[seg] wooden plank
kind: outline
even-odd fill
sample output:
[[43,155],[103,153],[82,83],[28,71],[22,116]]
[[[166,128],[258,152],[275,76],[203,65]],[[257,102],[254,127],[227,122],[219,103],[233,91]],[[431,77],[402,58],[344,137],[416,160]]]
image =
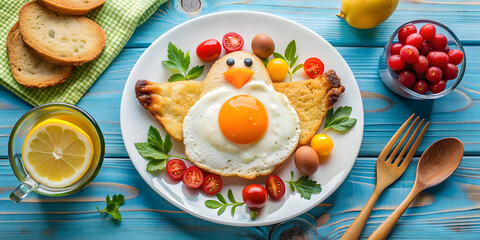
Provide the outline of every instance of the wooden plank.
[[[383,147],[404,120],[413,112],[428,118],[432,123],[417,153],[421,153],[431,143],[443,137],[459,137],[465,144],[465,155],[480,155],[480,122],[478,117],[480,93],[480,85],[475,81],[480,74],[480,68],[476,67],[480,64],[480,46],[468,46],[466,52],[468,67],[463,80],[458,89],[443,98],[433,101],[420,101],[408,100],[393,93],[384,86],[378,75],[377,65],[379,56],[382,52],[382,48],[364,48],[342,47],[337,48],[348,63],[355,75],[362,93],[365,112],[365,131],[360,156],[377,156]],[[112,64],[79,102],[78,106],[89,112],[99,123],[106,140],[106,157],[127,157],[120,131],[119,119],[120,111],[120,102],[125,82],[131,69],[145,49],[141,48],[129,48],[122,51]],[[8,138],[12,128],[16,122],[31,106],[22,101],[4,88],[0,87],[0,116],[2,120],[0,124],[0,157],[7,157],[7,150]]]
[[[0,160],[0,230],[0,237],[6,238],[18,235],[25,237],[62,238],[74,231],[78,240],[93,236],[107,236],[118,239],[129,239],[139,233],[145,238],[161,236],[166,239],[176,238],[187,239],[197,239],[203,237],[210,239],[223,239],[226,234],[234,239],[266,239],[270,226],[254,228],[238,228],[218,225],[198,219],[176,208],[154,192],[143,181],[127,158],[107,158],[102,169],[92,185],[78,193],[67,197],[49,198],[32,194],[26,201],[16,205],[8,200],[8,196],[13,187],[18,183],[5,159]],[[471,239],[480,231],[480,199],[478,194],[480,190],[480,157],[464,157],[457,171],[446,182],[423,193],[406,212],[392,233],[389,239],[450,239],[455,236],[464,239]],[[318,222],[317,234],[322,239],[338,239],[357,215],[372,192],[375,184],[375,158],[359,158],[347,179],[335,193],[323,203],[301,216],[312,223]],[[413,184],[418,159],[415,159],[402,177],[381,195],[362,237],[367,237],[393,210],[405,197]],[[127,200],[120,210],[124,219],[120,224],[107,217],[101,217],[94,207],[103,208],[105,195],[124,193]]]
[[137,29],[126,47],[147,47],[157,38],[167,31],[181,23],[199,16],[222,11],[235,10],[244,10],[265,12],[287,18],[303,25],[318,33],[334,46],[384,46],[395,29],[406,22],[419,19],[428,19],[438,21],[452,29],[464,44],[480,44],[480,31],[476,31],[480,26],[480,12],[478,1],[470,0],[457,1],[447,0],[425,1],[416,0],[400,1],[396,11],[386,22],[373,29],[367,30],[361,30],[350,27],[344,20],[336,16],[340,11],[341,1],[322,0],[318,1],[300,0],[288,0],[278,1],[274,0],[260,1],[218,0],[204,1],[201,9],[193,13],[184,11],[180,8],[180,0],[171,0],[160,7],[150,19]]

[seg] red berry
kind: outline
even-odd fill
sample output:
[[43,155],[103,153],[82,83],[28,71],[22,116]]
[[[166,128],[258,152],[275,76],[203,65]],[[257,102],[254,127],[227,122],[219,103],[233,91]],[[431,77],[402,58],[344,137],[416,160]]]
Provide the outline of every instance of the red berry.
[[425,24],[419,31],[419,32],[422,36],[425,41],[432,41],[436,33],[436,29],[434,25],[430,24]]
[[416,72],[414,74],[417,80],[424,80],[426,79],[425,72],[422,73]]
[[429,62],[426,56],[420,55],[418,60],[417,62],[413,64],[413,68],[415,72],[421,73],[425,72],[428,68],[429,66]]
[[445,80],[450,80],[455,79],[458,75],[459,70],[458,70],[457,66],[451,63],[448,63],[446,67],[442,68],[442,75]]
[[393,55],[400,54],[400,50],[404,45],[404,44],[400,42],[395,42],[397,43],[392,44],[390,48],[390,54]]
[[414,86],[414,91],[418,93],[423,94],[427,93],[429,89],[429,86],[427,82],[423,80],[420,80],[416,82]]
[[461,63],[463,59],[464,55],[462,51],[456,49],[454,50],[450,50],[448,53],[449,58],[449,62],[455,65],[457,65]]
[[388,60],[388,66],[393,70],[400,70],[404,69],[405,65],[405,63],[401,56],[399,55],[392,55]]
[[413,46],[409,45],[406,45],[400,49],[400,55],[405,62],[408,63],[413,63],[417,62],[419,57],[419,53],[417,49]]
[[405,43],[406,38],[411,34],[414,33],[418,32],[417,31],[416,27],[414,25],[410,24],[410,25],[405,26],[399,30],[398,35],[398,40],[403,43]]
[[444,52],[448,54],[449,50],[450,50],[448,46],[447,45],[443,51]]
[[428,68],[426,72],[426,77],[428,81],[433,82],[438,82],[442,77],[442,70],[439,68],[435,66],[432,66]]
[[447,45],[447,38],[442,34],[436,34],[431,43],[432,50],[437,51],[443,51]]
[[430,43],[429,43],[425,41],[424,41],[421,48],[419,49],[419,53],[422,55],[427,56],[430,51],[431,51],[431,47]]
[[449,61],[448,55],[446,53],[437,51],[431,51],[427,56],[429,63],[432,66],[436,66],[442,68],[446,66]]
[[424,39],[423,38],[419,33],[412,33],[406,38],[405,43],[407,45],[411,45],[419,49],[422,47]]
[[439,81],[434,83],[431,83],[430,86],[430,91],[435,94],[438,93],[439,93],[445,90],[446,86],[446,81],[442,80]]
[[414,84],[416,79],[414,74],[411,71],[405,70],[399,74],[398,79],[401,84],[408,88],[411,88]]

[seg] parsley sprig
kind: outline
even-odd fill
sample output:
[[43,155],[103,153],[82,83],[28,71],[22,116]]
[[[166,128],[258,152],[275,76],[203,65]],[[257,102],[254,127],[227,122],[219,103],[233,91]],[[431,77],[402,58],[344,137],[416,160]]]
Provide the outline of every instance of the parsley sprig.
[[231,203],[228,203],[223,196],[219,193],[216,194],[217,198],[220,201],[213,200],[209,200],[205,201],[205,206],[212,209],[219,209],[217,213],[217,215],[221,215],[226,209],[228,206],[232,206],[231,213],[232,217],[234,216],[236,207],[240,206],[244,204],[244,202],[237,202],[234,197],[231,189],[229,189],[228,192],[228,199],[229,199]]
[[168,154],[171,150],[173,146],[170,135],[167,133],[164,140],[162,138],[159,131],[155,127],[151,126],[149,127],[147,142],[139,142],[135,143],[135,146],[138,151],[140,155],[149,161],[147,165],[147,171],[154,173],[163,169],[166,167],[166,160],[170,157],[180,158],[188,160],[184,157],[173,155]]
[[301,68],[303,67],[303,64],[298,64],[298,65],[294,67],[295,64],[299,56],[300,55],[296,55],[296,44],[295,40],[292,40],[287,46],[285,50],[284,56],[281,54],[276,52],[272,53],[275,58],[281,58],[286,61],[289,65],[289,69],[288,73],[290,78],[290,81],[292,81],[292,75]]
[[294,192],[296,188],[300,194],[301,197],[305,199],[310,200],[311,198],[311,194],[320,193],[322,190],[321,185],[319,184],[314,180],[310,180],[309,181],[308,176],[304,176],[300,177],[297,181],[293,181],[294,176],[294,172],[292,170],[291,173],[291,179],[290,181],[286,181],[289,185],[293,193]]
[[184,80],[191,80],[197,78],[202,74],[204,69],[204,65],[200,66],[196,66],[192,68],[188,71],[188,68],[190,64],[190,60],[189,51],[185,53],[179,48],[174,45],[173,43],[169,42],[168,47],[168,60],[161,61],[164,65],[175,73],[169,77],[168,82],[172,82]]
[[334,112],[333,108],[330,108],[327,113],[325,120],[324,130],[331,128],[338,131],[342,131],[340,132],[346,131],[350,129],[356,124],[357,120],[356,118],[351,118],[349,117],[352,111],[352,107],[348,106],[344,106],[342,107],[338,107],[336,111]]
[[108,194],[106,197],[106,207],[102,210],[100,210],[97,206],[96,208],[102,215],[106,213],[111,215],[114,219],[118,220],[122,220],[121,214],[119,210],[119,207],[124,204],[125,198],[124,200],[124,195],[120,194],[118,195],[113,195],[111,200]]

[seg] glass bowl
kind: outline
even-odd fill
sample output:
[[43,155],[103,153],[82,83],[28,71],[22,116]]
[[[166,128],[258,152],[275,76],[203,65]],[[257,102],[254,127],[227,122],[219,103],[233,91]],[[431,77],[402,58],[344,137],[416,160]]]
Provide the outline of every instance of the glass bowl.
[[[466,61],[466,57],[465,52],[461,43],[457,37],[448,27],[441,23],[430,20],[415,20],[406,23],[397,28],[388,41],[379,60],[379,74],[381,79],[388,88],[399,95],[408,98],[418,100],[435,99],[446,95],[455,89],[461,81],[465,71]],[[436,34],[444,34],[448,41],[447,45],[450,50],[455,49],[461,50],[464,55],[462,62],[458,65],[459,71],[458,76],[454,79],[447,81],[445,90],[439,93],[434,94],[429,91],[427,94],[420,94],[407,87],[399,83],[396,73],[387,66],[387,60],[391,55],[389,50],[392,44],[398,41],[397,36],[400,29],[409,24],[414,24],[418,31],[424,24],[433,24],[436,29]]]
[[[62,196],[76,193],[84,188],[95,178],[99,171],[103,162],[105,147],[103,135],[101,130],[93,118],[85,111],[73,105],[62,103],[48,103],[34,108],[27,112],[17,121],[10,135],[8,147],[8,155],[10,164],[15,175],[21,183],[10,195],[11,200],[17,203],[21,201],[26,195],[33,191],[39,194],[49,196]],[[22,155],[22,149],[23,143],[28,133],[39,123],[52,118],[64,120],[72,123],[81,129],[90,136],[94,148],[94,152],[91,164],[85,174],[77,181],[70,185],[63,187],[55,188],[44,185],[38,182],[32,177],[28,173],[23,164]]]

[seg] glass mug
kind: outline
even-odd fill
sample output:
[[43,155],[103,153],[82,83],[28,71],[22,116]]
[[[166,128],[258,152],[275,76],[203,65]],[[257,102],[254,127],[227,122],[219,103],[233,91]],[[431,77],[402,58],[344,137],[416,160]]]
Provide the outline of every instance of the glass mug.
[[[48,103],[34,108],[23,115],[14,126],[9,138],[8,153],[10,164],[15,175],[21,183],[10,195],[10,199],[17,204],[32,191],[45,196],[62,196],[76,193],[84,188],[95,178],[101,167],[103,160],[105,147],[103,135],[99,127],[93,118],[85,111],[73,105],[62,103]],[[25,168],[22,159],[22,149],[24,140],[30,131],[37,125],[48,119],[58,119],[67,121],[75,125],[84,131],[91,139],[94,148],[92,161],[88,169],[83,176],[71,185],[56,188],[47,186],[40,183],[30,176]]]

